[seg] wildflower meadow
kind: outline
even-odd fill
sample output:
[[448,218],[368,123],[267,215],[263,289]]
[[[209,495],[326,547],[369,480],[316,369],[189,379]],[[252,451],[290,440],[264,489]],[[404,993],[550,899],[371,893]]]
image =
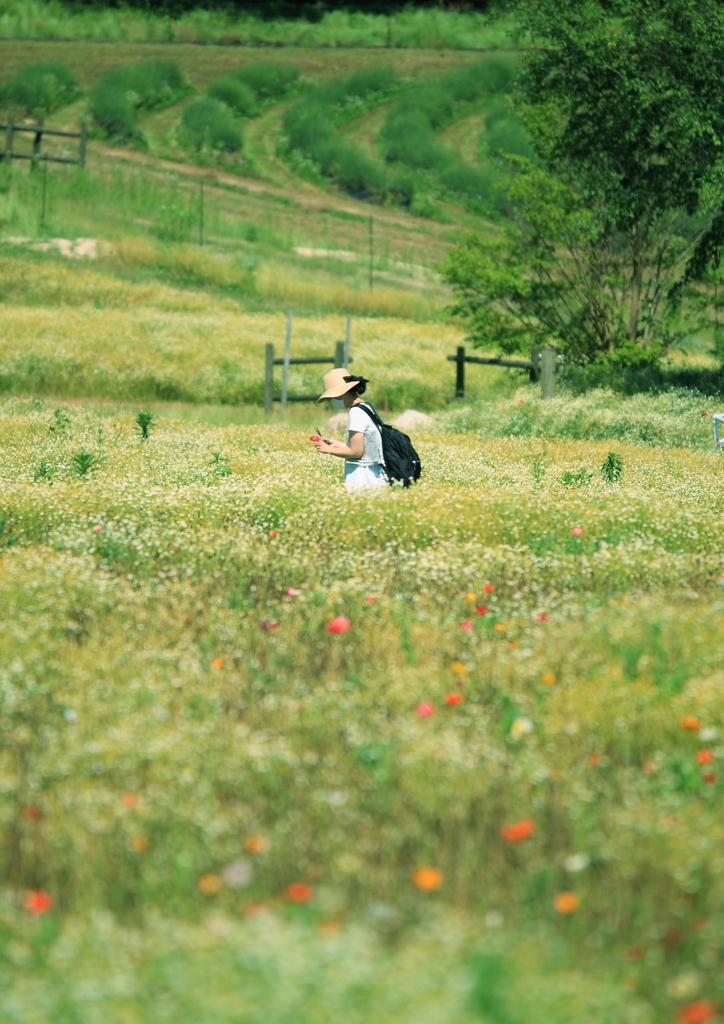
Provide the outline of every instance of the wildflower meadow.
[[[117,408],[6,398],[0,408],[2,503],[0,734],[3,1019],[10,1021],[457,1021],[714,1021],[724,981],[720,958],[724,869],[719,811],[724,790],[721,701],[722,461],[709,440],[709,407],[682,398],[677,413],[689,447],[605,439],[497,437],[459,428],[460,411],[438,416],[434,429],[414,435],[426,472],[417,488],[349,496],[334,464],[317,456],[303,429],[282,425],[216,427]],[[665,422],[675,398],[618,400],[630,420]],[[497,404],[502,424],[519,401],[538,406],[533,388]],[[605,395],[588,403],[602,435]],[[600,472],[613,451],[622,472]]]

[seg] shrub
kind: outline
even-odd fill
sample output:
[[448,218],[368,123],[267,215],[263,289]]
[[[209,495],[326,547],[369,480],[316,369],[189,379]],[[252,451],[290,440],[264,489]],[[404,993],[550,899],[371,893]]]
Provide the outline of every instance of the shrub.
[[333,178],[343,189],[356,194],[366,195],[385,193],[389,187],[388,177],[383,167],[359,146],[335,134],[335,125],[347,118],[350,107],[360,106],[373,95],[377,96],[393,87],[398,82],[393,68],[381,67],[357,72],[323,84],[289,108],[284,119],[284,130],[288,149],[314,161],[323,175]]
[[255,92],[247,85],[232,75],[225,75],[211,82],[207,90],[208,95],[222,102],[242,116],[251,117],[259,110]]
[[[455,119],[456,107],[487,94],[497,94],[509,88],[518,67],[515,58],[491,57],[450,73],[440,80],[409,91],[389,113],[382,131],[387,161],[434,174],[442,185],[458,195],[500,209],[504,200],[495,173],[467,165],[437,139],[437,133]],[[520,148],[527,139],[521,125],[516,121],[519,133],[515,141]],[[511,133],[510,125],[506,122],[507,138]],[[506,108],[506,118],[515,116]]]
[[0,105],[21,108],[29,114],[36,115],[46,114],[75,99],[79,92],[75,77],[65,65],[59,62],[37,62],[24,67],[0,89]]
[[242,149],[243,141],[240,127],[226,104],[215,98],[209,96],[196,99],[187,106],[183,114],[180,132],[182,140],[193,146],[198,151],[207,148],[214,150],[228,152],[237,152]]
[[243,66],[232,72],[231,76],[243,83],[259,97],[268,98],[282,96],[298,80],[300,72],[298,68],[292,65],[268,61]]
[[188,93],[192,89],[176,61],[150,59],[123,67],[111,69],[103,74],[90,94],[90,108],[93,119],[103,132],[110,137],[126,140],[134,135],[137,113],[140,109],[151,110],[170,105]]
[[488,151],[493,155],[498,156],[509,154],[520,156],[533,160],[536,156],[529,135],[515,113],[508,104],[501,101],[495,104],[491,109],[486,118],[486,138]]

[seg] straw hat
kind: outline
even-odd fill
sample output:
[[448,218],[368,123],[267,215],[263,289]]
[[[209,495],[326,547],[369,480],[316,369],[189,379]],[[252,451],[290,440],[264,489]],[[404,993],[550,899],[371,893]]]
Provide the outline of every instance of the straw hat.
[[323,385],[325,389],[323,393],[317,401],[320,402],[325,399],[341,398],[349,391],[358,385],[362,378],[356,377],[351,377],[348,369],[340,367],[323,374]]

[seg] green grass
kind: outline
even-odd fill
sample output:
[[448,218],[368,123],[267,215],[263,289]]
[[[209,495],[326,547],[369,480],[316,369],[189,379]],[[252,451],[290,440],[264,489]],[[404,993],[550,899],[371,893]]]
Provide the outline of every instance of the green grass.
[[172,105],[192,89],[177,62],[153,58],[110,70],[103,74],[93,88],[89,97],[89,109],[94,122],[103,136],[121,142],[127,142],[134,138],[143,140],[137,129],[138,111],[148,111]]
[[503,20],[493,24],[482,14],[410,8],[397,14],[393,18],[341,11],[326,13],[319,22],[261,20],[250,17],[235,19],[221,12],[198,9],[176,20],[132,10],[73,11],[53,0],[4,0],[0,13],[0,36],[20,39],[77,39],[120,42],[181,42],[286,46],[463,49],[515,47],[521,44],[513,22]]

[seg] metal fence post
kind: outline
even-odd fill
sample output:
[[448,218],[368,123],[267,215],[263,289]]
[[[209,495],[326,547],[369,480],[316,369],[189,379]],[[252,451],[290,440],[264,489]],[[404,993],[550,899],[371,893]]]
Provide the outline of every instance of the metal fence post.
[[456,375],[455,398],[463,398],[465,390],[465,346],[458,346],[456,353]]
[[544,348],[541,354],[541,371],[542,399],[555,398],[555,370],[556,354],[554,349],[550,348]]
[[351,342],[351,327],[352,315],[348,313],[346,319],[346,329],[344,349],[344,358],[342,366],[347,367],[349,366]]
[[265,348],[265,382],[264,403],[265,413],[270,414],[273,409],[273,383],[274,347],[273,343],[266,343]]
[[288,387],[289,365],[293,315],[290,309],[287,315],[287,323],[285,343],[282,384],[281,401],[281,408],[282,412],[286,412],[287,404]]

